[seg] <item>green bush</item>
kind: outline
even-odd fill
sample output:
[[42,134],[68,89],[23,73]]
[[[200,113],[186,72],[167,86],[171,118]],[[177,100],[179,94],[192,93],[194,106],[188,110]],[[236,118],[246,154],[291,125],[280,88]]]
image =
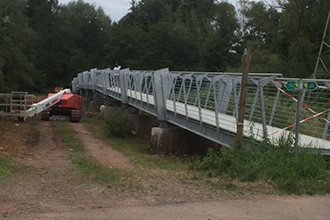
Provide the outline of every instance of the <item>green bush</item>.
[[122,138],[126,137],[131,134],[130,124],[127,113],[122,109],[121,108],[113,112],[106,114],[104,118],[105,120],[105,130],[107,135],[111,137],[112,136],[114,136]]
[[283,139],[279,141],[278,146],[275,146],[269,143],[264,143],[260,145],[255,144],[238,150],[231,148],[224,148],[220,151],[216,151],[209,149],[208,154],[200,160],[193,161],[191,169],[204,171],[207,176],[217,176],[228,177],[242,181],[255,182],[260,181],[271,183],[280,190],[285,193],[302,194],[323,194],[330,193],[330,175],[327,169],[327,162],[322,155],[313,153],[308,149],[304,148],[300,148],[297,156],[293,155],[292,140]]

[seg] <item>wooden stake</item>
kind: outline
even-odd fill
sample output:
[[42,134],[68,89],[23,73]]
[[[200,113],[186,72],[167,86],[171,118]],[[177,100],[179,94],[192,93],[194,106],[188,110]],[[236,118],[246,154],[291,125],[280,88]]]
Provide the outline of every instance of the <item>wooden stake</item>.
[[247,47],[244,54],[243,59],[243,70],[241,83],[241,87],[239,105],[239,109],[237,121],[237,132],[235,140],[235,144],[234,146],[236,150],[237,150],[241,149],[243,142],[243,133],[244,117],[245,111],[246,97],[247,89],[248,77],[250,58],[250,49],[251,48]]

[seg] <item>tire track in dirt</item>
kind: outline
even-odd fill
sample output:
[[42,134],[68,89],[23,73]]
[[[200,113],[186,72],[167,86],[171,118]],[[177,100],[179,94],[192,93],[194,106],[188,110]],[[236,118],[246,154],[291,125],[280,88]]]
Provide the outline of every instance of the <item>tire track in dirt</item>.
[[32,166],[38,169],[68,170],[69,164],[66,158],[65,151],[67,150],[64,145],[59,134],[57,132],[55,127],[53,123],[45,121],[40,121],[37,126],[33,127],[34,131],[34,142],[31,147],[20,153],[19,161],[23,164],[28,166]]
[[105,143],[100,140],[95,138],[84,126],[83,124],[79,123],[74,123],[70,124],[75,131],[77,135],[77,136],[83,143],[88,152],[88,154],[96,159],[104,166],[110,168],[115,168],[125,170],[132,170],[134,169],[134,165],[130,162],[128,158],[126,157],[120,152],[112,148]]

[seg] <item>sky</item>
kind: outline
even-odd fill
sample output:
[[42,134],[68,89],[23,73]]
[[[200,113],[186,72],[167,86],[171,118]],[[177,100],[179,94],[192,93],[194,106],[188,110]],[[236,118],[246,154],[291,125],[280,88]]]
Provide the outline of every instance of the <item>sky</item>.
[[[131,6],[130,3],[131,0],[84,0],[84,2],[97,5],[95,6],[98,7],[102,7],[105,12],[105,14],[109,15],[113,22],[114,21],[118,21],[124,16],[128,13],[130,6]],[[73,0],[59,0],[59,3],[62,4],[66,4],[72,1]],[[236,5],[236,0],[226,0],[234,5]]]
[[[105,12],[105,14],[109,15],[112,21],[119,21],[122,17],[128,13],[130,6],[130,1],[132,0],[84,0],[84,2],[92,4],[95,4],[97,8],[100,7],[102,7]],[[72,1],[73,0],[59,0],[58,2],[61,4],[66,4]]]

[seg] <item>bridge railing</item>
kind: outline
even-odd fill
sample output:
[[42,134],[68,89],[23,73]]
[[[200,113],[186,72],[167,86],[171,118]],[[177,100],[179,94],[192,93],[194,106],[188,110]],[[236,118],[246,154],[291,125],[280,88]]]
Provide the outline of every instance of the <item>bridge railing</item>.
[[[241,85],[241,75],[232,73],[182,72],[171,72],[167,69],[155,71],[147,70],[131,70],[127,69],[116,71],[106,69],[102,70],[93,70],[80,73],[72,82],[73,92],[93,90],[105,96],[109,96],[119,100],[124,104],[131,105],[157,116],[159,121],[172,123],[227,146],[235,136]],[[297,90],[287,90],[284,85],[288,81],[298,79],[291,79],[279,78],[280,74],[249,74],[244,127],[244,136],[251,135],[258,139],[262,139],[266,133],[271,138],[277,138],[286,131],[293,129],[297,110]],[[329,131],[330,114],[329,89],[330,82],[325,80],[316,80],[319,86],[315,91],[303,90],[302,101],[301,124],[300,133],[322,140],[330,140]]]
[[[168,115],[171,120],[180,124],[185,123],[188,128],[195,120],[199,127],[193,129],[198,129],[201,133],[206,133],[205,127],[213,127],[216,132],[214,135],[218,137],[224,130],[235,134],[236,130],[238,111],[238,105],[240,97],[241,81],[241,76],[225,73],[212,74],[190,73],[185,72],[181,73],[170,74],[169,86],[170,90],[169,94],[166,98],[166,107]],[[247,136],[251,135],[258,139],[262,139],[265,131],[267,130],[267,120],[266,115],[262,113],[265,112],[263,94],[263,87],[268,83],[274,80],[277,76],[260,77],[260,75],[250,76],[247,96],[249,100],[255,100],[261,97],[260,107],[256,108],[257,102],[247,102],[245,116],[246,120],[244,130],[244,135]],[[248,120],[250,115],[258,119],[259,126],[253,127],[252,121]]]

